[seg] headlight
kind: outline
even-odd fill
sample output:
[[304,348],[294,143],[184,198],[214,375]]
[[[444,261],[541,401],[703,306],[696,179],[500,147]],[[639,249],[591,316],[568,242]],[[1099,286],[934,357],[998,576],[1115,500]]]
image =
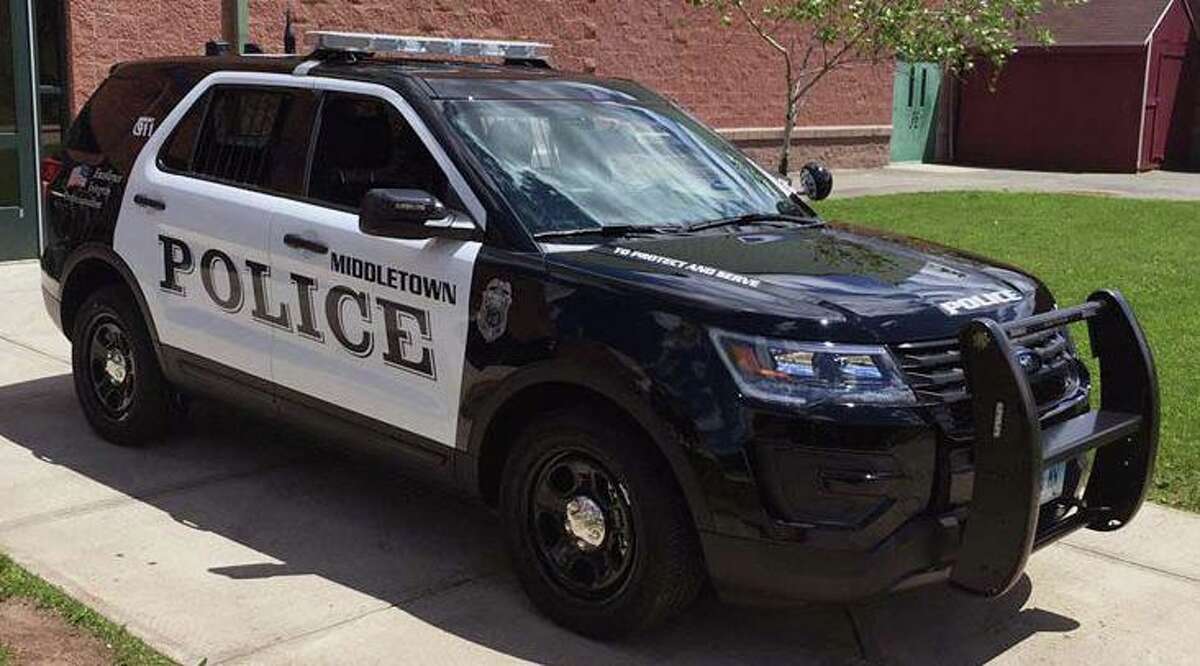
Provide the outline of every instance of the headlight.
[[828,402],[840,404],[916,405],[916,398],[903,379],[890,353],[884,347],[827,343],[810,343],[743,335],[710,328],[710,334],[719,353],[744,395],[766,401],[796,406],[808,406]]

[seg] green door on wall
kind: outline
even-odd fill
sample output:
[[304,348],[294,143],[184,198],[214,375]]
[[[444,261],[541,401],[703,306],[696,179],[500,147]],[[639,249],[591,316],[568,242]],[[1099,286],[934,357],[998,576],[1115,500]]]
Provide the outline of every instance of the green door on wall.
[[38,146],[35,100],[29,0],[0,0],[0,261],[37,256],[39,242],[38,213],[39,183],[37,150]]
[[943,75],[940,65],[929,63],[908,63],[898,62],[895,71],[893,117],[893,130],[891,142],[891,158],[893,162],[929,162],[934,160],[936,147],[937,115]]

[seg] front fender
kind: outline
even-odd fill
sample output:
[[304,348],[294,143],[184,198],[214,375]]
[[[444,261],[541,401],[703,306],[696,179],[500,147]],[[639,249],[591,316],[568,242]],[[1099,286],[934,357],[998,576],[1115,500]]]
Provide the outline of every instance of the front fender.
[[466,423],[460,430],[460,447],[465,449],[471,462],[460,474],[460,483],[478,489],[484,447],[489,445],[488,436],[494,422],[508,404],[527,391],[543,387],[583,390],[604,399],[619,409],[643,429],[669,465],[685,497],[698,529],[709,529],[714,521],[697,474],[695,460],[698,455],[696,434],[686,418],[674,409],[633,361],[614,350],[595,344],[582,344],[558,349],[554,357],[515,369],[501,381],[481,382],[467,395],[462,414]]

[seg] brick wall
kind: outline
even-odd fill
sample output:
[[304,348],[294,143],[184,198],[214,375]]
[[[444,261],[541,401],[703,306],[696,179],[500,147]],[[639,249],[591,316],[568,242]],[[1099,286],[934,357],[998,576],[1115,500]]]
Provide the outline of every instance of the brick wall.
[[[457,0],[292,0],[292,6],[299,30],[328,29],[532,39],[553,43],[555,64],[565,69],[593,71],[601,75],[631,78],[674,98],[716,127],[782,126],[782,66],[763,43],[743,28],[722,28],[714,14],[689,8],[680,0],[474,0],[468,3]],[[829,78],[808,104],[801,125],[888,124],[891,118],[891,65],[856,67]],[[250,0],[252,38],[269,50],[281,49],[284,11],[290,0]]]
[[67,0],[67,58],[72,92],[70,101],[72,112],[76,112],[106,77],[110,67],[117,62],[159,56],[189,54],[202,54],[205,41],[220,38],[222,22],[222,0]]
[[[831,166],[843,168],[866,168],[882,166],[890,161],[891,126],[852,126],[842,127],[798,128],[794,133],[789,152],[789,162],[793,173],[809,161],[819,161]],[[782,130],[736,130],[722,130],[722,133],[747,155],[772,172],[778,167],[782,137]]]
[[[251,38],[269,52],[281,51],[285,7],[292,6],[298,36],[313,28],[540,40],[553,43],[555,66],[610,76],[632,78],[674,98],[710,124],[721,128],[782,126],[782,68],[777,57],[754,36],[740,27],[723,28],[714,14],[686,7],[683,0],[360,0],[249,0]],[[159,55],[201,53],[205,41],[228,31],[228,0],[70,0],[68,21],[75,110],[96,87],[115,61]],[[891,64],[856,66],[830,76],[809,100],[799,123],[808,126],[887,125],[891,119]],[[865,143],[879,144],[877,137]]]

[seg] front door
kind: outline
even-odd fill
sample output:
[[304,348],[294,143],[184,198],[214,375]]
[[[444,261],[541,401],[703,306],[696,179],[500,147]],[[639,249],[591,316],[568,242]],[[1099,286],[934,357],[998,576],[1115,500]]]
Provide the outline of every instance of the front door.
[[37,164],[37,142],[33,88],[33,67],[29,9],[27,0],[0,0],[0,261],[35,257],[38,250],[38,211],[39,184]]
[[455,446],[468,323],[471,280],[480,242],[431,240],[413,241],[366,236],[358,228],[358,209],[366,192],[378,188],[420,189],[432,193],[452,209],[467,210],[461,201],[471,194],[450,185],[448,159],[404,101],[393,91],[380,92],[379,96],[333,91],[325,93],[305,201],[286,201],[276,212],[271,232],[272,290],[295,303],[291,329],[274,331],[274,373],[278,385],[295,392],[445,446]]

